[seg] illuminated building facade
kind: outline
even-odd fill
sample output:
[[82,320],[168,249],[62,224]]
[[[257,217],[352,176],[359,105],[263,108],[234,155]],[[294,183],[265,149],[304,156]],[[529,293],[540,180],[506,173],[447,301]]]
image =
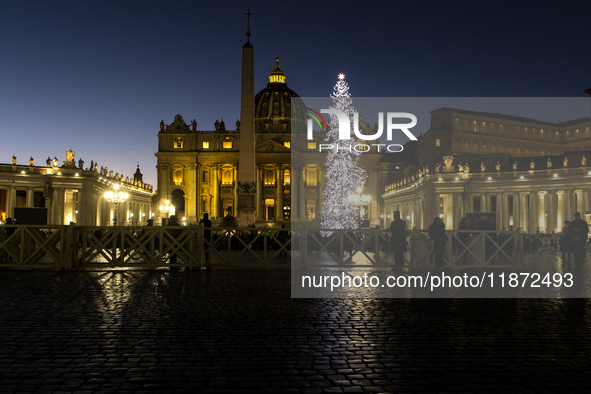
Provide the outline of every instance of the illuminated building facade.
[[589,117],[556,124],[517,117],[445,108],[432,112],[431,128],[417,141],[415,161],[393,178],[391,173],[383,190],[383,217],[385,225],[389,225],[394,211],[401,211],[403,217],[410,219],[410,226],[425,230],[437,215],[442,217],[447,229],[456,229],[462,217],[471,212],[496,212],[497,229],[521,229],[529,233],[540,232],[550,233],[563,227],[563,221],[573,219],[574,212],[579,211],[587,221],[591,220],[591,167],[586,163],[591,156],[591,126]]
[[[68,150],[64,163],[59,167],[57,157],[52,160],[48,158],[45,166],[36,166],[33,158],[29,158],[29,164],[17,164],[17,158],[13,156],[11,164],[0,164],[0,218],[3,223],[9,217],[19,221],[19,217],[15,213],[15,208],[46,208],[46,223],[52,225],[66,225],[73,221],[76,225],[99,226],[118,224],[123,225],[143,225],[152,215],[152,186],[143,183],[139,167],[133,177],[126,177],[104,167],[100,168],[92,162],[90,166],[84,167],[84,161],[74,162],[74,152]],[[105,193],[113,192],[115,184],[128,197],[125,201],[115,204],[107,201]]]

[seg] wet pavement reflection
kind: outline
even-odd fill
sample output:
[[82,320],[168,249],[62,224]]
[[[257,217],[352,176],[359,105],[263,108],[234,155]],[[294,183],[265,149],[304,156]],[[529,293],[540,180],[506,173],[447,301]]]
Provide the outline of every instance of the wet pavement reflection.
[[0,271],[0,390],[10,392],[154,392],[245,393],[406,392],[578,392],[591,386],[590,355],[591,347],[591,301],[584,299],[292,299],[290,295],[290,270],[269,268],[203,271],[133,270],[70,272]]

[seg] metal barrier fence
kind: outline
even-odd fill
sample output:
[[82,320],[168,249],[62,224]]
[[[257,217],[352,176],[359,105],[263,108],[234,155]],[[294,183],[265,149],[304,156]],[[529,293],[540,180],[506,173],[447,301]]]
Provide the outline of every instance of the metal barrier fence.
[[[132,267],[175,267],[204,268],[211,264],[291,262],[301,267],[334,266],[374,267],[394,265],[394,255],[389,232],[376,229],[350,230],[323,230],[299,227],[281,229],[277,228],[214,228],[210,230],[195,226],[179,227],[57,226],[16,225],[0,228],[0,267],[63,268]],[[476,231],[454,231],[447,231],[448,239],[444,258],[446,267],[520,267],[523,260],[521,236],[518,232]],[[433,244],[429,241],[426,230],[411,230],[409,234],[405,258],[411,268],[417,269],[433,264]]]
[[[295,244],[300,244],[300,257],[305,267],[322,266],[350,266],[361,267],[394,266],[394,252],[389,231],[376,229],[353,230],[330,230],[306,229],[297,232],[300,242],[294,241]],[[522,240],[518,231],[507,232],[499,231],[465,231],[451,230],[446,232],[448,239],[445,247],[443,259],[446,267],[470,268],[475,267],[520,268],[523,261]],[[408,266],[414,269],[435,265],[434,247],[433,242],[429,239],[427,230],[408,230],[407,244],[404,257]]]
[[[489,267],[502,268],[521,268],[523,263],[523,251],[521,234],[517,231],[489,231],[467,230],[452,230],[447,232],[448,239],[443,256],[446,267],[477,268]],[[433,244],[429,239],[427,230],[412,230],[411,235],[411,264],[415,269],[433,265],[435,260]]]

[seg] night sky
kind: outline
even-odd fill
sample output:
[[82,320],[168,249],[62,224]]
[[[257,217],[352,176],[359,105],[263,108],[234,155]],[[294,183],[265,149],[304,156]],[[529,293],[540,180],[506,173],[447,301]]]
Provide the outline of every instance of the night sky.
[[160,120],[170,123],[179,111],[187,123],[195,117],[199,129],[213,129],[214,120],[223,118],[230,127],[239,116],[241,49],[245,42],[246,10],[251,7],[251,41],[255,50],[256,92],[264,88],[278,54],[289,87],[301,96],[320,97],[331,94],[338,73],[345,72],[353,97],[457,97],[466,96],[581,97],[591,85],[591,37],[589,25],[591,6],[539,1],[531,2],[490,2],[483,6],[473,1],[344,2],[253,2],[252,6],[240,1],[195,2],[115,1],[13,1],[0,4],[0,163],[10,163],[10,156],[17,155],[19,164],[27,164],[31,154],[41,166],[49,156],[64,160],[64,151],[71,149],[89,165],[91,160],[131,177],[139,161],[146,182],[156,185],[155,156]]

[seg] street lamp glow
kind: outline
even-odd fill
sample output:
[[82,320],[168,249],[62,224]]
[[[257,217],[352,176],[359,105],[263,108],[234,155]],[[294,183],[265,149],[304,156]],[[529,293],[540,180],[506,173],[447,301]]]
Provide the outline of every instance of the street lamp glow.
[[167,215],[167,219],[169,214],[174,214],[175,210],[175,209],[174,205],[170,204],[170,202],[171,201],[167,200],[165,201],[165,205],[161,205],[159,208],[161,212],[166,214]]
[[119,186],[120,185],[116,184],[112,187],[115,189],[115,192],[110,191],[104,192],[104,196],[107,202],[111,202],[115,204],[115,216],[114,223],[117,224],[117,204],[121,202],[124,202],[128,197],[128,193],[123,192],[121,193],[118,192]]

